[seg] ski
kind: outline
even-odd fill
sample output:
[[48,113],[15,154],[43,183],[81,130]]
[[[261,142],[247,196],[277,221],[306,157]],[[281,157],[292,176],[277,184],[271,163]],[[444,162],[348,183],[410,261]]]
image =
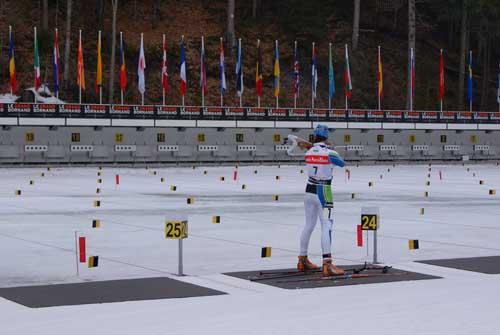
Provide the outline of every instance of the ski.
[[303,282],[325,281],[332,280],[330,281],[344,280],[366,278],[392,276],[406,275],[408,272],[400,272],[396,273],[355,273],[342,275],[328,276],[327,277],[321,276],[317,276],[305,278],[301,278],[295,279],[277,281],[276,283],[284,283]]

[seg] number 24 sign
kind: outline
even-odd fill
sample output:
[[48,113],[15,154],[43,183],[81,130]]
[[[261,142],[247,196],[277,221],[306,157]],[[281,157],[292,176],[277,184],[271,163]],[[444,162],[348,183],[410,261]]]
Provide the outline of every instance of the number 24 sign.
[[362,214],[361,217],[361,224],[362,230],[377,230],[378,228],[378,216],[375,214]]
[[168,239],[183,239],[188,237],[188,226],[187,221],[167,221],[165,224],[165,238]]

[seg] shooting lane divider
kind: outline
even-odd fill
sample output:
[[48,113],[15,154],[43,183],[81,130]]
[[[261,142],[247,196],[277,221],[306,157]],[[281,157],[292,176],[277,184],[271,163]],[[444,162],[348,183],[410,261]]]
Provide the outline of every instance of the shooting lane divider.
[[494,189],[490,189],[489,191],[489,195],[496,195],[496,190]]
[[355,193],[351,193],[351,199],[355,199]]
[[49,167],[47,167],[47,171],[51,171],[51,168]]
[[97,183],[100,184],[102,183],[102,179],[100,177],[98,180],[97,178]]
[[101,193],[101,189],[99,188],[96,189],[96,194],[100,194]]
[[246,185],[244,184],[242,184],[241,187],[242,190],[245,190],[246,189]]
[[270,247],[262,247],[261,252],[261,258],[264,258],[271,257],[272,252],[272,248]]
[[273,197],[273,201],[279,201],[279,196],[278,195],[274,195]]
[[219,224],[220,222],[220,216],[212,216],[212,224]]
[[479,183],[480,185],[484,185],[484,180],[480,180]]
[[29,183],[29,185],[34,185],[34,180],[30,180]]
[[98,178],[100,175],[101,177],[101,172],[99,170],[97,173]]
[[383,179],[383,175],[381,173],[380,175],[380,179],[382,180]]
[[257,174],[259,172],[256,170],[254,170],[254,174]]
[[92,228],[100,228],[101,226],[101,220],[97,219],[93,219],[95,220],[92,220]]
[[45,173],[43,172],[39,175],[42,177],[46,176],[45,175]]
[[165,178],[161,177],[160,180],[161,183],[164,183],[165,182]]
[[419,249],[419,241],[417,240],[410,240],[409,239],[408,244],[410,250],[414,250]]
[[371,180],[368,184],[369,187],[373,187],[374,184]]
[[188,205],[190,205],[194,204],[195,201],[194,197],[188,197],[186,201]]
[[95,207],[100,207],[101,205],[101,201],[99,200],[94,200],[93,205]]
[[276,176],[275,178],[278,182],[280,180],[280,176]]
[[204,170],[203,174],[206,175],[207,175],[208,171],[207,173],[207,170]]
[[18,189],[18,190],[15,191],[15,195],[20,196],[22,192],[22,191]]
[[300,171],[300,174],[303,174],[304,172],[304,170],[302,168]]
[[222,176],[218,179],[222,182],[225,181],[225,177]]
[[424,207],[423,209],[422,207],[420,210],[420,215],[424,215],[425,211]]
[[426,184],[426,186],[430,186],[431,182],[430,184],[430,181],[427,181]]
[[427,191],[424,192],[424,197],[428,197],[429,196],[429,192]]
[[171,191],[176,191],[177,190],[177,186],[173,185],[171,185],[170,188]]

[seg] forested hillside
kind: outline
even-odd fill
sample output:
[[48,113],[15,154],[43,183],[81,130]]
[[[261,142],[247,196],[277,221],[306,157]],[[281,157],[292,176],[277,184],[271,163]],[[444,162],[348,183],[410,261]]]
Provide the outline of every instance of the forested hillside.
[[[499,35],[500,1],[496,0],[279,0],[183,0],[85,0],[0,0],[0,60],[2,93],[9,92],[8,55],[9,44],[8,25],[12,25],[15,48],[15,58],[19,92],[33,85],[33,26],[38,27],[43,82],[52,85],[52,57],[54,28],[58,27],[62,72],[68,71],[60,92],[62,100],[77,101],[76,70],[78,31],[82,31],[87,88],[83,95],[83,101],[98,102],[94,86],[96,71],[96,49],[98,30],[103,31],[104,102],[110,102],[110,72],[114,71],[113,102],[119,102],[119,31],[123,32],[129,84],[125,96],[126,103],[140,103],[140,95],[137,89],[137,68],[140,34],[144,33],[146,68],[146,103],[161,103],[161,78],[162,34],[166,34],[168,50],[168,68],[171,90],[167,95],[167,104],[180,104],[179,83],[180,39],[183,34],[186,40],[188,93],[185,104],[195,105],[202,103],[199,85],[201,36],[205,36],[207,65],[207,105],[218,105],[220,100],[219,65],[219,38],[224,37],[226,52],[226,73],[228,85],[224,100],[227,105],[239,104],[235,86],[235,40],[242,38],[245,89],[242,100],[245,105],[256,105],[255,83],[256,43],[259,38],[262,46],[264,91],[262,105],[274,105],[273,78],[274,41],[279,40],[281,79],[280,106],[293,106],[293,42],[298,41],[301,72],[299,106],[311,106],[311,46],[314,41],[317,47],[319,80],[316,107],[328,107],[328,45],[332,42],[336,89],[333,107],[344,108],[343,72],[344,68],[344,45],[348,44],[353,88],[352,106],[356,108],[377,108],[377,46],[382,46],[384,96],[382,107],[386,109],[402,109],[407,107],[408,55],[410,46],[415,44],[416,64],[416,78],[415,109],[439,109],[439,56],[441,47],[444,51],[446,93],[443,108],[451,110],[467,108],[467,53],[472,50],[474,110],[497,110],[497,76],[500,54],[498,45]],[[115,68],[111,69],[114,4],[116,8]],[[65,44],[68,14],[71,18],[70,27],[69,62],[65,64]],[[234,3],[234,36],[230,15]]]

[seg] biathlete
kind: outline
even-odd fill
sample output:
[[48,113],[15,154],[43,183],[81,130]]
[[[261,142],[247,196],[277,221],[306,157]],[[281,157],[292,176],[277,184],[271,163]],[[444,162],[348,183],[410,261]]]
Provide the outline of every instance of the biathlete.
[[326,142],[329,135],[329,128],[325,125],[318,125],[314,131],[314,142],[305,155],[305,160],[308,176],[306,191],[304,202],[305,210],[305,225],[300,237],[300,250],[297,267],[298,271],[304,271],[318,269],[319,267],[310,261],[307,256],[310,237],[319,218],[321,225],[321,244],[323,257],[322,272],[324,276],[340,275],[344,274],[344,270],[334,265],[332,261],[331,249],[332,239],[332,231],[333,221],[332,216],[333,202],[331,186],[334,166],[345,167],[345,162],[336,151],[330,149]]

